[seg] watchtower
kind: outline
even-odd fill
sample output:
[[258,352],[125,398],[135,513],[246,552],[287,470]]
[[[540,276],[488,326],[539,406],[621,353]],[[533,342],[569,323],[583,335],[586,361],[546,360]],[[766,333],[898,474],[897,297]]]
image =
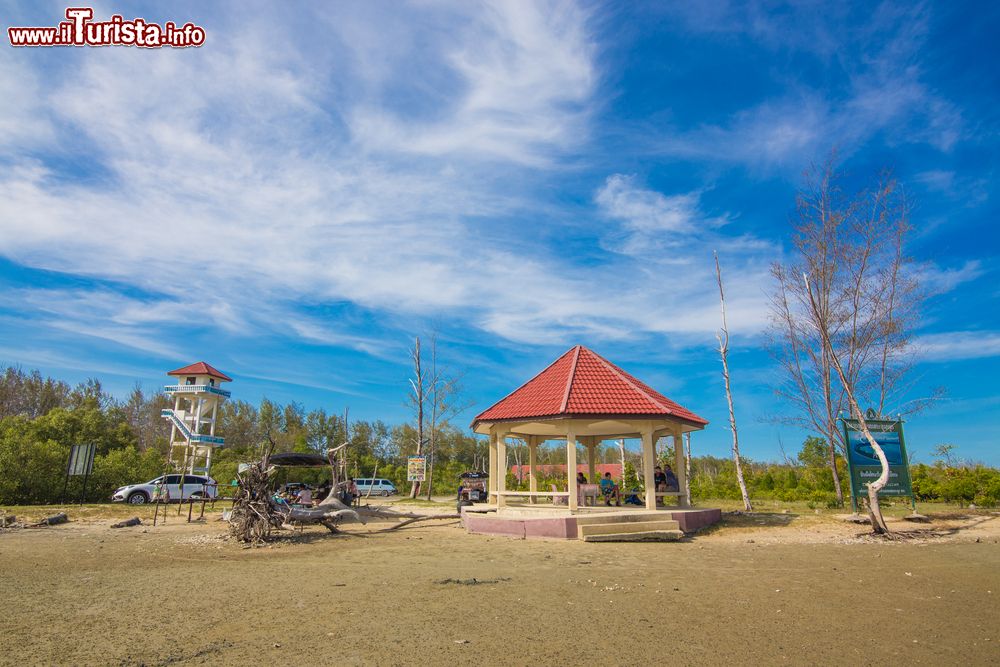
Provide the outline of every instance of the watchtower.
[[165,392],[174,398],[174,408],[162,410],[161,415],[171,423],[169,461],[179,472],[190,474],[209,474],[213,449],[224,445],[224,439],[215,435],[218,409],[222,402],[232,394],[219,386],[224,382],[232,382],[231,378],[204,362],[198,362],[167,373],[178,382],[165,387]]

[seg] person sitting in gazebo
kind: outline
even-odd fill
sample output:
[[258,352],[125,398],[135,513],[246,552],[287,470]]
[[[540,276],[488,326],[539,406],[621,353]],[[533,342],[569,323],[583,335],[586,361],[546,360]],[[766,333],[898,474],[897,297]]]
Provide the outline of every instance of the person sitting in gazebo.
[[604,476],[600,481],[600,488],[605,500],[606,505],[610,507],[610,500],[614,498],[616,506],[621,506],[621,502],[620,493],[618,487],[613,480],[610,472],[606,472]]
[[583,472],[578,472],[577,479],[577,484],[583,485],[588,483],[587,477],[585,476]]
[[665,480],[665,490],[671,492],[677,492],[679,489],[679,484],[677,476],[673,471],[670,465],[666,464],[664,472]]

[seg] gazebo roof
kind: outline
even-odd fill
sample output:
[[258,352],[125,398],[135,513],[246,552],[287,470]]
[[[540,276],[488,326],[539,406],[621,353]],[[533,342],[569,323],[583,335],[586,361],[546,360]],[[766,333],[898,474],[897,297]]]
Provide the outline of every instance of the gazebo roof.
[[168,372],[167,375],[172,376],[199,375],[205,375],[219,379],[230,383],[232,379],[205,362],[202,361]]
[[581,417],[644,418],[668,418],[701,427],[707,424],[706,420],[664,396],[586,347],[578,345],[569,350],[530,380],[476,417],[472,425],[473,430],[482,422],[492,422]]

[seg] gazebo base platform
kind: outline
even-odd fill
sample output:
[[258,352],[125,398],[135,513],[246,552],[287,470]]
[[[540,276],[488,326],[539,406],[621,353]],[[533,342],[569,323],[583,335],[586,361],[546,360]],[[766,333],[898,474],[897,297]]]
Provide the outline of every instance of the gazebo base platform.
[[654,510],[613,507],[593,507],[579,508],[571,515],[567,509],[548,505],[537,506],[521,505],[499,508],[494,505],[480,505],[461,508],[463,525],[469,533],[499,535],[523,539],[577,539],[585,541],[673,541],[721,520],[721,509],[670,507]]

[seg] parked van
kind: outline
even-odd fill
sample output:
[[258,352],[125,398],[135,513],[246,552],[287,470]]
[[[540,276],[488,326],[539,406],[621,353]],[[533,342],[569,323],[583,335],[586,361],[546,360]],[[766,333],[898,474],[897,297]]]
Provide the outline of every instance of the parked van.
[[369,490],[371,495],[382,496],[397,495],[398,491],[392,482],[383,478],[356,478],[355,483],[358,489],[359,495],[363,497],[369,495]]

